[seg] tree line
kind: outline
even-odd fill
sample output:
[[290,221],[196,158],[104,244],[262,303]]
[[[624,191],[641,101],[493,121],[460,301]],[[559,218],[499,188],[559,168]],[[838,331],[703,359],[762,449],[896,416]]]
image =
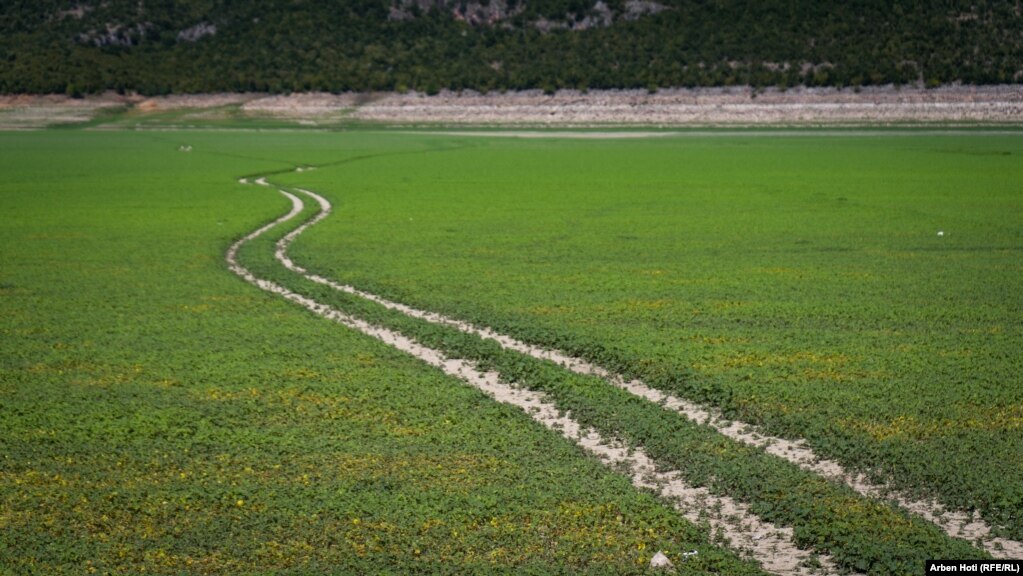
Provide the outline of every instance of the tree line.
[[[1023,18],[1018,0],[959,1],[951,0],[854,0],[839,2],[804,0],[662,0],[664,11],[633,20],[619,18],[607,28],[539,30],[533,23],[539,18],[556,19],[593,9],[579,0],[525,4],[528,8],[498,25],[473,27],[452,17],[451,12],[434,8],[402,21],[389,20],[389,0],[148,0],[143,4],[132,1],[7,0],[0,8],[0,92],[84,94],[109,90],[150,94],[213,92],[388,91],[480,90],[646,88],[747,85],[756,87],[831,86],[843,87],[919,83],[931,86],[957,82],[969,84],[1017,83],[1023,80]],[[194,40],[181,39],[181,31],[201,23],[215,26],[216,32]],[[607,2],[619,15],[623,1]]]

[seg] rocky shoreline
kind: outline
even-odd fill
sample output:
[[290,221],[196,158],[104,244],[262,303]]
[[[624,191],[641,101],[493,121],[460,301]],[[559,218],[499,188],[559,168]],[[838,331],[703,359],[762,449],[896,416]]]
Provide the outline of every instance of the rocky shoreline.
[[928,90],[887,87],[861,90],[807,89],[753,91],[749,89],[672,89],[649,93],[645,90],[576,92],[562,91],[552,95],[535,92],[499,94],[443,94],[427,97],[416,95],[392,95],[360,107],[353,116],[361,119],[392,123],[406,122],[469,125],[517,125],[586,126],[627,125],[671,127],[733,125],[737,126],[929,123],[1014,123],[1023,121],[1023,86],[1000,86],[996,87],[951,87]]
[[37,128],[54,123],[87,121],[106,109],[125,108],[138,115],[175,110],[185,111],[193,120],[214,119],[229,113],[235,117],[276,118],[301,124],[327,126],[355,122],[403,125],[582,127],[642,126],[650,127],[903,125],[908,124],[973,125],[1023,123],[1023,85],[994,86],[947,86],[931,89],[915,87],[873,87],[861,89],[807,88],[754,90],[747,87],[729,88],[667,89],[652,93],[642,90],[559,91],[551,95],[538,91],[479,94],[475,92],[442,92],[436,95],[387,93],[361,94],[298,93],[287,95],[245,94],[177,95],[151,98],[108,94],[78,99],[55,95],[0,96],[0,129]]

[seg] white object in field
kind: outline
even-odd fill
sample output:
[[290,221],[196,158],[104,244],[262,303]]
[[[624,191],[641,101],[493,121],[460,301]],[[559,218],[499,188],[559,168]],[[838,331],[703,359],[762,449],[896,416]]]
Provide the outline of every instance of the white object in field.
[[669,558],[660,551],[658,551],[653,557],[650,562],[650,568],[672,568],[673,565]]
[[939,237],[944,236],[944,231],[938,231],[937,234]]
[[691,556],[695,556],[699,554],[697,550],[693,550],[689,552],[685,552],[682,554],[683,558],[687,558]]

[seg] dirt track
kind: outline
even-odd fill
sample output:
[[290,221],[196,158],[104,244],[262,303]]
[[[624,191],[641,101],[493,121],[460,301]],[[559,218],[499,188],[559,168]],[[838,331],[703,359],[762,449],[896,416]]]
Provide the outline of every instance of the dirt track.
[[[733,545],[758,559],[768,571],[780,574],[797,574],[805,572],[799,561],[807,553],[794,547],[790,530],[764,522],[740,503],[682,483],[677,473],[658,471],[639,445],[631,450],[601,438],[595,431],[584,429],[567,415],[562,414],[540,394],[503,383],[495,373],[484,373],[465,360],[449,358],[402,335],[352,317],[272,283],[254,277],[236,262],[238,247],[273,227],[295,217],[303,208],[303,201],[295,194],[280,190],[294,204],[289,214],[241,239],[228,251],[227,260],[232,270],[253,284],[300,304],[313,312],[379,339],[479,388],[497,400],[519,406],[540,423],[559,432],[610,465],[625,465],[635,486],[653,489],[674,504],[681,513],[692,520],[706,517],[708,510],[719,512],[709,518],[711,525],[728,535]],[[488,328],[475,326],[434,313],[418,310],[312,274],[291,260],[287,253],[288,247],[301,233],[330,215],[332,207],[329,201],[314,192],[295,189],[320,205],[318,213],[280,239],[275,245],[275,256],[287,269],[312,281],[373,301],[410,316],[445,325],[497,342],[504,347],[538,358],[550,360],[574,372],[602,377],[611,384],[698,422],[704,422],[726,436],[761,449],[836,482],[844,483],[869,498],[894,500],[900,506],[937,524],[950,536],[972,540],[996,557],[1016,557],[1023,549],[1023,543],[990,536],[990,528],[977,516],[943,509],[935,502],[913,501],[845,470],[838,463],[818,457],[805,443],[773,438],[748,424],[726,421],[712,411],[652,389],[638,381],[628,381],[609,371],[559,351],[542,349],[495,332]],[[273,187],[265,178],[257,178],[254,184]],[[827,570],[834,567],[828,558],[821,558]]]
[[[247,235],[232,245],[225,256],[230,269],[249,283],[300,305],[314,313],[372,337],[411,355],[436,368],[477,388],[497,401],[518,407],[543,426],[557,432],[609,466],[624,469],[635,486],[653,490],[672,503],[678,512],[693,523],[707,522],[713,530],[723,533],[734,548],[755,558],[766,571],[784,576],[836,573],[833,563],[828,555],[816,555],[795,545],[793,530],[762,520],[744,504],[725,496],[716,496],[705,488],[688,486],[678,471],[658,469],[640,446],[627,447],[604,438],[595,430],[584,427],[567,415],[560,412],[543,394],[503,382],[497,373],[480,371],[472,362],[447,356],[441,352],[427,347],[395,331],[374,325],[294,292],[276,283],[258,278],[238,262],[237,255],[242,246],[273,228],[292,219],[304,209],[301,198],[284,190],[277,190],[292,201],[292,208],[287,214]],[[285,253],[288,243],[304,230],[330,214],[330,205],[325,199],[307,191],[302,192],[318,200],[322,210],[318,215],[290,233],[277,243],[276,254],[279,259],[287,259]],[[287,260],[289,270],[302,274],[306,272]],[[820,565],[818,569],[810,568],[806,563],[813,556]],[[257,185],[271,187],[264,177],[254,181]]]
[[[287,253],[289,246],[298,236],[330,215],[333,207],[325,197],[307,190],[296,189],[313,200],[321,207],[317,214],[278,241],[275,250],[275,258],[291,271],[312,281],[355,296],[361,297],[408,316],[451,327],[497,343],[505,348],[543,360],[548,360],[578,374],[598,376],[610,384],[676,412],[692,421],[705,424],[731,439],[756,447],[790,462],[806,470],[847,486],[868,498],[890,500],[899,506],[938,525],[950,536],[975,542],[997,558],[1013,558],[1023,556],[1023,542],[990,536],[991,528],[977,515],[946,509],[935,501],[916,500],[898,493],[889,487],[872,482],[864,475],[845,470],[838,462],[820,457],[803,441],[794,441],[772,436],[748,423],[725,419],[715,411],[651,388],[639,380],[628,380],[607,369],[561,351],[541,348],[497,332],[488,327],[480,327],[433,312],[424,311],[312,274],[291,260]],[[268,186],[264,178],[256,182]]]

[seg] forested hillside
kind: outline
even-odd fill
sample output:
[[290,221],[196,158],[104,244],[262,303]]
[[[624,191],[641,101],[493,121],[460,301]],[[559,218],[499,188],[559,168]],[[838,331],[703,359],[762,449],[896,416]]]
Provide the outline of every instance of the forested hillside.
[[4,0],[0,5],[0,93],[89,93],[111,89],[149,94],[222,91],[343,91],[471,89],[643,88],[736,85],[769,86],[821,85],[834,86],[921,83],[932,85],[960,82],[974,84],[1023,82],[1023,18],[1020,0],[961,1],[957,0],[853,0],[833,3],[816,0],[602,0],[203,0]]

